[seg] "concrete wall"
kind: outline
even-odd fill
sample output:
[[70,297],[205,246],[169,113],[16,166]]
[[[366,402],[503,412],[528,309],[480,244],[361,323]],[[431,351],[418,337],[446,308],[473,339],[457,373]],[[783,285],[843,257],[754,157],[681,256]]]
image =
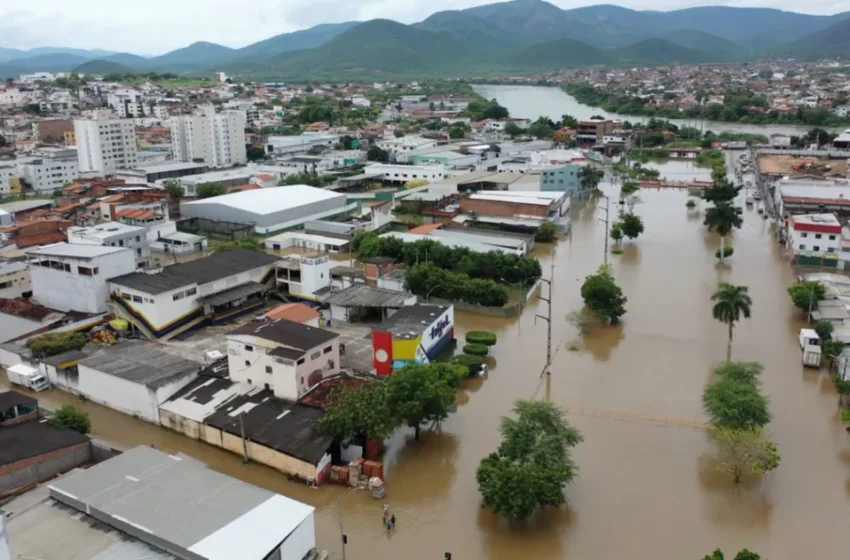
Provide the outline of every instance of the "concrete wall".
[[69,447],[38,456],[25,459],[5,465],[0,466],[0,493],[14,488],[45,481],[57,475],[68,471],[78,466],[92,461],[90,442],[84,442]]
[[541,205],[536,205],[520,204],[498,201],[476,200],[463,197],[460,201],[461,210],[464,212],[474,212],[480,215],[489,216],[503,216],[510,217],[519,215],[546,218],[549,213],[549,206]]
[[315,532],[314,515],[312,514],[306,519],[294,530],[286,538],[279,548],[281,560],[298,560],[304,558],[308,552],[316,546],[315,541]]

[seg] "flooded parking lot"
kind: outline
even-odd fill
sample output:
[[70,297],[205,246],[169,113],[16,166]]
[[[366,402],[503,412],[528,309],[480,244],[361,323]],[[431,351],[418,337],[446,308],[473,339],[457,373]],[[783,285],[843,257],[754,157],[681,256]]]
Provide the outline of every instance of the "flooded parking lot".
[[[574,452],[580,476],[569,486],[567,507],[541,512],[523,524],[510,524],[481,509],[474,476],[478,461],[498,446],[498,422],[517,398],[544,397],[545,387],[538,376],[545,362],[546,326],[533,315],[545,312],[539,300],[532,300],[520,319],[506,320],[456,313],[459,338],[470,329],[490,329],[500,334],[488,378],[467,381],[458,395],[459,411],[443,424],[441,433],[423,432],[423,442],[412,442],[412,433],[398,432],[390,442],[388,454],[388,499],[400,522],[391,536],[380,526],[381,506],[364,492],[347,495],[344,488],[311,489],[265,467],[241,464],[238,457],[93,404],[81,403],[92,415],[94,433],[124,445],[151,444],[169,451],[183,451],[209,463],[214,468],[317,506],[317,543],[339,559],[340,547],[337,500],[342,495],[348,559],[438,559],[448,550],[457,559],[575,558],[696,559],[718,547],[730,552],[746,547],[772,560],[843,557],[850,509],[850,439],[837,417],[837,397],[826,374],[803,369],[795,337],[803,319],[791,305],[784,288],[794,280],[793,271],[773,240],[770,223],[747,208],[744,226],[731,237],[735,252],[727,267],[718,267],[713,255],[720,238],[704,231],[701,211],[686,210],[687,193],[675,190],[642,190],[635,212],[643,217],[647,232],[609,260],[629,302],[622,326],[596,329],[581,339],[563,317],[580,305],[579,283],[603,262],[604,230],[593,202],[574,203],[573,235],[555,246],[536,248],[545,272],[555,260],[554,337],[557,346],[551,383],[551,400],[565,408],[586,439]],[[756,485],[736,487],[707,468],[703,456],[712,449],[704,430],[701,394],[713,365],[725,357],[726,327],[712,319],[710,297],[720,280],[750,286],[754,316],[736,327],[732,358],[764,363],[764,390],[770,397],[774,420],[769,427],[783,457],[779,468]],[[78,400],[53,389],[42,396],[48,405]],[[615,201],[616,187],[604,188]]]

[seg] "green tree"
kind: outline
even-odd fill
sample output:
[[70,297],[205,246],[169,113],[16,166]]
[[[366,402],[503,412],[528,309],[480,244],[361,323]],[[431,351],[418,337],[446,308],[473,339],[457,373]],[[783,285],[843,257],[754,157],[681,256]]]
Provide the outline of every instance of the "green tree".
[[712,431],[712,439],[717,448],[715,459],[715,467],[718,472],[732,475],[735,483],[740,483],[742,476],[762,475],[777,468],[781,459],[775,444],[764,436],[763,431],[759,428],[749,429],[717,428]]
[[386,385],[383,381],[376,381],[355,389],[342,387],[333,390],[329,396],[324,415],[318,420],[318,430],[323,434],[343,439],[356,436],[364,436],[368,439],[381,440],[388,438],[399,423],[388,408]]
[[714,367],[713,372],[718,379],[728,380],[752,384],[757,386],[760,383],[759,378],[763,371],[763,365],[757,362],[729,361],[724,361]]
[[82,434],[86,434],[90,433],[91,425],[89,414],[76,408],[72,405],[63,405],[55,411],[54,415],[50,420],[50,424],[58,428],[64,428],[73,430]]
[[497,452],[482,459],[475,474],[484,505],[499,515],[519,520],[528,518],[537,508],[559,506],[565,502],[564,490],[566,485],[573,480],[577,473],[577,467],[573,462],[571,451],[583,438],[577,429],[569,425],[562,411],[550,402],[517,400],[514,409],[516,418],[502,417],[500,425],[502,441]]
[[461,379],[468,375],[468,370],[462,366],[442,363],[432,364],[410,364],[398,370],[386,381],[387,405],[391,413],[415,430],[415,439],[419,441],[421,425],[427,423],[438,423],[448,418],[449,414],[456,410],[455,391]]
[[719,428],[728,428],[738,430],[750,430],[763,427],[771,421],[768,398],[760,393],[758,385],[737,380],[721,378],[714,383],[706,386],[703,393],[703,404],[712,424]]
[[640,190],[640,186],[638,182],[632,181],[627,181],[622,185],[620,192],[620,200],[625,200],[629,196],[636,193]]
[[547,119],[541,117],[529,126],[528,133],[537,138],[550,138],[554,132]]
[[61,331],[57,332],[50,332],[28,339],[25,346],[31,351],[34,358],[41,359],[74,350],[80,350],[86,345],[87,341],[85,334],[72,331]]
[[515,122],[511,121],[506,124],[504,130],[505,133],[512,137],[514,137],[522,133],[523,129],[518,126]]
[[[761,556],[746,549],[743,549],[737,554],[733,560],[761,560]],[[705,556],[702,560],[725,560],[722,552],[718,548],[710,555]]]
[[550,221],[543,221],[535,233],[535,241],[549,243],[555,240],[557,229],[556,225]]
[[834,330],[834,325],[832,322],[823,320],[817,322],[814,327],[815,331],[823,342],[830,340],[832,338],[832,334]]
[[451,126],[449,130],[449,137],[452,139],[461,139],[465,137],[466,133],[465,127],[461,126]]
[[622,215],[619,221],[623,235],[631,239],[637,238],[644,230],[644,225],[640,217],[632,213],[627,213]]
[[750,318],[751,312],[752,300],[748,293],[748,288],[744,286],[738,286],[727,283],[719,283],[717,291],[710,297],[714,304],[712,310],[713,318],[728,325],[727,361],[731,360],[731,353],[733,338],[733,331],[735,323],[741,320],[741,317]]
[[220,183],[207,183],[198,186],[196,190],[198,198],[201,199],[223,195],[227,192],[226,186]]
[[582,191],[589,192],[596,190],[599,184],[604,177],[604,171],[590,165],[586,165],[579,171],[579,180]]
[[565,114],[561,116],[561,128],[571,128],[576,129],[579,123],[577,119],[571,115]]
[[730,203],[721,202],[717,202],[714,206],[707,209],[704,221],[704,225],[711,231],[718,233],[721,237],[721,248],[720,259],[721,265],[724,261],[725,241],[726,237],[735,228],[741,228],[743,221],[736,210]]
[[170,179],[163,182],[163,186],[165,190],[169,196],[172,200],[179,200],[183,198],[185,194],[185,189],[179,181],[172,179]]
[[266,155],[265,150],[261,147],[250,145],[246,147],[246,152],[248,161],[261,161],[265,159]]
[[823,300],[826,296],[827,290],[825,285],[817,281],[804,281],[793,284],[787,288],[787,290],[795,306],[806,311],[810,311],[818,308],[818,301]]
[[822,348],[823,354],[829,361],[831,367],[835,359],[840,356],[844,349],[844,342],[829,339],[822,342]]
[[611,227],[610,234],[611,238],[615,241],[615,245],[619,246],[624,236],[623,228],[621,222],[615,222]]
[[620,318],[626,313],[625,306],[627,299],[623,294],[621,289],[615,282],[609,265],[603,265],[598,269],[597,273],[587,276],[581,288],[581,294],[586,306],[605,322],[614,324],[619,322]]
[[375,161],[385,163],[389,161],[389,153],[381,148],[374,143],[367,151],[367,161]]
[[723,179],[710,187],[702,190],[701,197],[704,200],[711,203],[731,203],[737,196],[741,189],[741,187],[736,187],[726,180]]

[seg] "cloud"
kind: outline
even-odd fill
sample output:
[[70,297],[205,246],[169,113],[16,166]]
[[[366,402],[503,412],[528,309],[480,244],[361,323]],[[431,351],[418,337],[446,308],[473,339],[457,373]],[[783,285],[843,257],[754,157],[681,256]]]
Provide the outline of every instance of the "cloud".
[[[408,23],[420,21],[436,11],[461,9],[488,3],[487,0],[433,0],[429,2],[418,0],[283,0],[279,3],[262,3],[243,13],[235,14],[233,0],[146,0],[142,2],[118,2],[101,0],[32,0],[28,3],[0,1],[0,46],[17,48],[59,46],[81,48],[99,48],[143,54],[158,54],[199,41],[208,41],[237,48],[276,35],[324,23],[383,18]],[[850,0],[829,0],[809,3],[804,6],[790,0],[717,0],[714,5],[771,7],[789,10],[804,10],[810,13],[831,14],[850,10]],[[698,0],[631,0],[620,5],[634,9],[671,10],[711,3]],[[553,0],[555,4],[565,8],[597,4],[602,0]]]

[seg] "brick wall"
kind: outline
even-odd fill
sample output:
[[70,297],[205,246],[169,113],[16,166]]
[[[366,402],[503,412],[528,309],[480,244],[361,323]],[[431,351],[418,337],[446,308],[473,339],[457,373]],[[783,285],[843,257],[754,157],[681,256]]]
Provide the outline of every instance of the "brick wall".
[[5,421],[4,422],[0,422],[0,426],[10,426],[30,421],[34,421],[38,419],[39,415],[38,409],[31,412]]
[[58,474],[63,473],[83,464],[91,462],[91,453],[90,442],[84,442],[58,450],[0,466],[0,493],[11,489],[33,484],[47,480]]
[[549,207],[541,205],[518,204],[509,202],[478,200],[466,198],[460,200],[461,211],[465,212],[474,212],[480,215],[491,216],[501,216],[510,217],[519,215],[544,217],[548,216]]

